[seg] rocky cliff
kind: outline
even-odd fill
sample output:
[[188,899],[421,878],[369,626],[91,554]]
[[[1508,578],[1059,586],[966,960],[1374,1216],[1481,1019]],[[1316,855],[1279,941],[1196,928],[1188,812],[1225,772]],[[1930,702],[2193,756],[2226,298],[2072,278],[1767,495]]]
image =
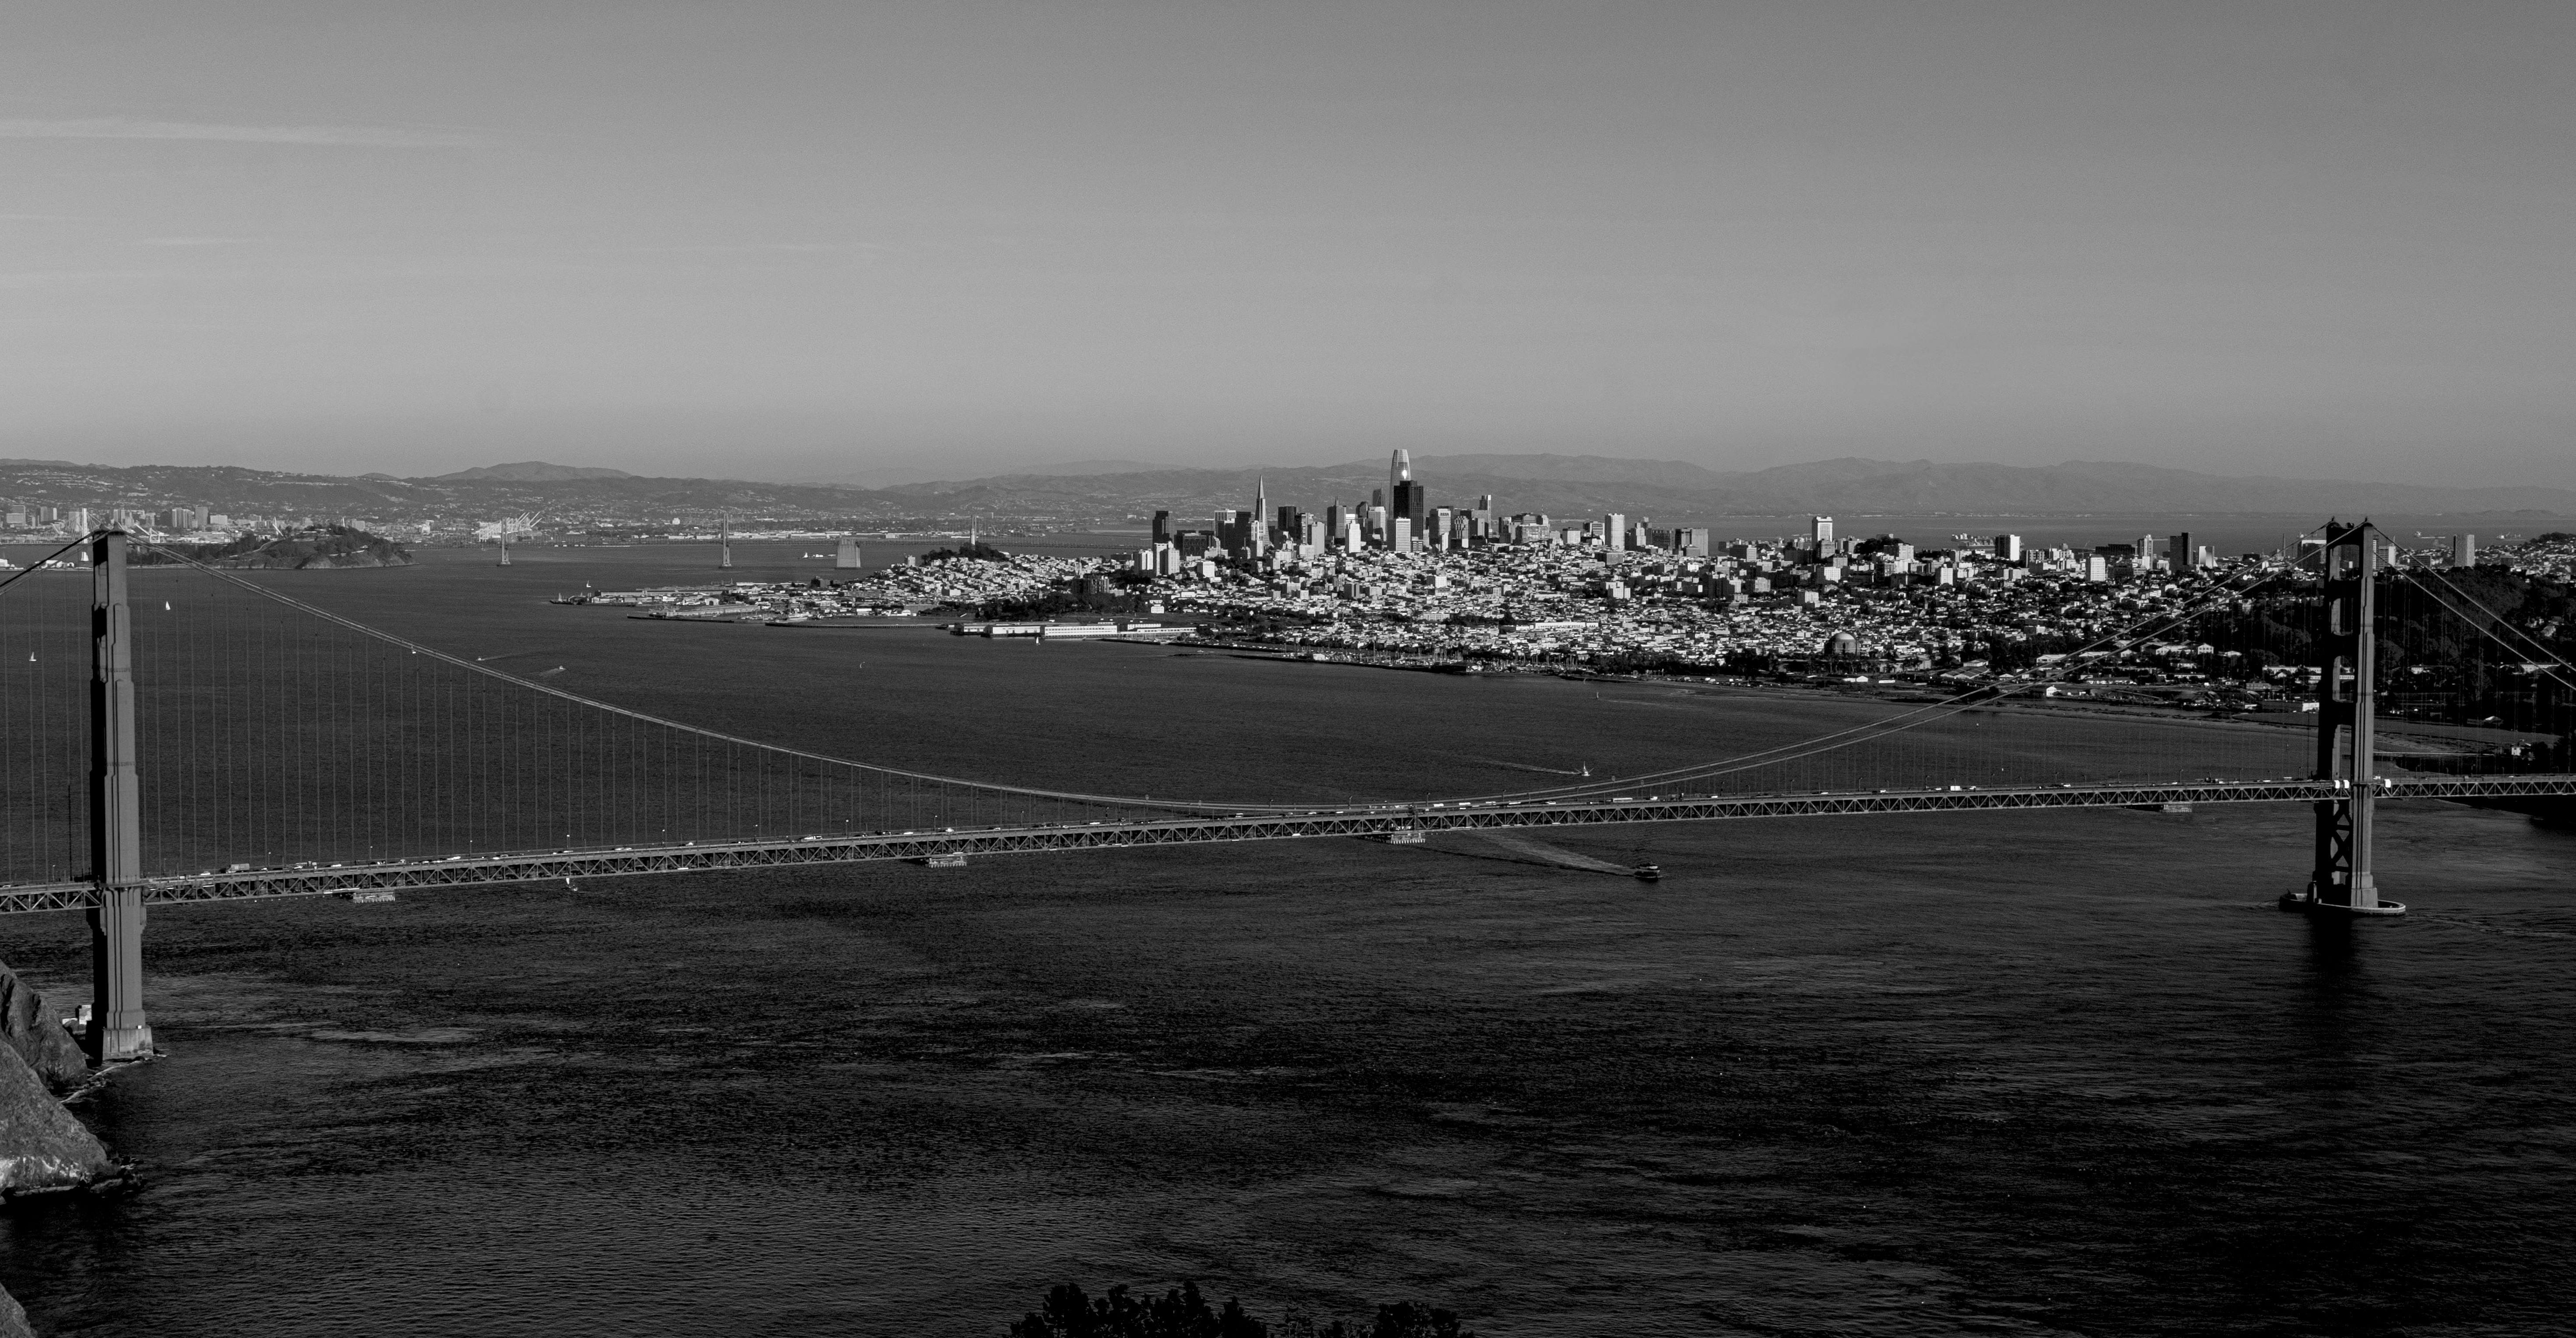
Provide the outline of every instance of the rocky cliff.
[[0,1196],[89,1185],[114,1175],[117,1169],[104,1146],[62,1103],[12,1049],[0,1049]]
[[[123,1174],[98,1139],[65,1108],[58,1095],[77,1086],[89,1076],[86,1060],[63,1026],[61,1014],[4,965],[0,965],[0,1199],[21,1193],[91,1186]],[[25,1314],[16,1300],[0,1290],[0,1338],[34,1338]]]
[[[54,1012],[6,968],[0,968],[9,999],[7,1044],[0,1046],[0,1196],[89,1185],[115,1175],[118,1170],[101,1142],[64,1107],[57,1090],[78,1082],[87,1069],[66,1064],[54,1040],[68,1041]],[[24,1029],[18,1025],[23,1018],[32,1024]]]
[[54,1093],[68,1093],[89,1077],[88,1060],[66,1028],[62,1012],[19,979],[8,967],[0,964],[0,1037]]

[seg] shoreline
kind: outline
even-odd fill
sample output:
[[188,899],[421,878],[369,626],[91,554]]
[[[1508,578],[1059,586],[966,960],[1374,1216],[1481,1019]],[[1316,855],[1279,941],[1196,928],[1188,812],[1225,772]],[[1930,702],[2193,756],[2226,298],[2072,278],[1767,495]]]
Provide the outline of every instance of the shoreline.
[[[1690,690],[1799,699],[1818,695],[1874,699],[1892,705],[1932,706],[1955,702],[1961,712],[1985,711],[2159,720],[2175,723],[2233,724],[2295,730],[2302,726],[2301,714],[2277,711],[2246,712],[2068,696],[2040,699],[2009,693],[1969,702],[1977,687],[1947,696],[1918,681],[1861,684],[1832,681],[1769,680],[1655,671],[1605,672],[1577,665],[1501,659],[1433,659],[1351,650],[1301,648],[1289,643],[1189,635],[1177,637],[1114,636],[1084,637],[1083,641],[1175,647],[1249,661],[1366,668],[1467,678],[1546,676],[1577,682],[1686,687]],[[2382,736],[2441,745],[2424,751],[2463,757],[2542,738],[2524,731],[2506,731],[2490,736],[2469,734],[2470,727],[2437,721],[2415,722],[2387,716],[2379,725]],[[953,611],[938,611],[914,620],[872,622],[628,613],[628,620],[843,631],[938,631],[945,625],[927,620]],[[1046,638],[1009,638],[1043,644]]]

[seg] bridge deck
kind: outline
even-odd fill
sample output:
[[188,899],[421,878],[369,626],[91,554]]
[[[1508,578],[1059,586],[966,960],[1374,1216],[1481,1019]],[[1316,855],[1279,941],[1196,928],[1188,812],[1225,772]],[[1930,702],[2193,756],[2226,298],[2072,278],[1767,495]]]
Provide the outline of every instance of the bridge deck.
[[[824,835],[759,840],[451,856],[444,859],[322,865],[158,877],[146,881],[148,903],[173,904],[425,887],[459,887],[545,880],[876,860],[1318,837],[1371,837],[1401,832],[1829,815],[2228,803],[2314,802],[2342,797],[2336,783],[2304,780],[1975,788],[1734,796],[1651,796],[1575,802],[1395,805],[1221,817],[1179,817],[1120,822]],[[2576,796],[2576,774],[2381,778],[2381,799],[2465,799],[2530,796]],[[94,903],[93,885],[77,882],[0,887],[0,914],[80,909]]]

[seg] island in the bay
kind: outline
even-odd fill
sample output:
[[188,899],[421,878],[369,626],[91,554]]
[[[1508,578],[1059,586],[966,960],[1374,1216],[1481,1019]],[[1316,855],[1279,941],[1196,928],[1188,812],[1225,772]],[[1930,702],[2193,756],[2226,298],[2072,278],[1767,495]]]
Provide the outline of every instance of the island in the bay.
[[134,560],[141,565],[170,560],[154,550],[159,547],[203,565],[229,568],[284,569],[380,568],[413,565],[413,555],[400,544],[350,525],[334,523],[263,533],[244,533],[226,542],[213,544],[161,543],[138,551]]

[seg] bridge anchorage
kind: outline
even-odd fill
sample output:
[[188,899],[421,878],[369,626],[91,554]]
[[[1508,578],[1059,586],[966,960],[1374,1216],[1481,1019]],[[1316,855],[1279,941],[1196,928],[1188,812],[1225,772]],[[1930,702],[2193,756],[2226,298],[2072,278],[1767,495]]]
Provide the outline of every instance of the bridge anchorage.
[[[1984,681],[1940,700],[1815,699],[1850,728],[1639,776],[1566,772],[1548,787],[1417,802],[1236,803],[1052,790],[923,773],[741,737],[647,714],[380,631],[117,530],[83,536],[52,556],[87,552],[89,600],[55,561],[0,578],[0,915],[80,909],[91,925],[93,1005],[84,1045],[99,1065],[151,1055],[141,947],[147,907],[288,896],[388,899],[393,891],[892,859],[951,869],[975,856],[1326,837],[1415,845],[1442,831],[1836,815],[2305,802],[2315,809],[2314,871],[2282,906],[2325,916],[2392,916],[2406,908],[2381,896],[2372,865],[2374,803],[2387,799],[2576,803],[2576,775],[2561,763],[2497,770],[2410,725],[2378,741],[2384,644],[2417,645],[2438,605],[2457,644],[2500,644],[2531,677],[2534,720],[2564,734],[2576,673],[2437,569],[2391,570],[2377,529],[2332,523],[2298,560],[2173,586],[2132,620],[2018,679]],[[2277,634],[2271,652],[2235,651],[2245,706],[2304,659],[2316,675],[2314,711],[2227,719],[2129,700],[2082,666]],[[2460,718],[2469,704],[2507,696],[2462,688]],[[2409,755],[2397,741],[2410,734],[2439,746]],[[129,573],[130,546],[153,564]]]

